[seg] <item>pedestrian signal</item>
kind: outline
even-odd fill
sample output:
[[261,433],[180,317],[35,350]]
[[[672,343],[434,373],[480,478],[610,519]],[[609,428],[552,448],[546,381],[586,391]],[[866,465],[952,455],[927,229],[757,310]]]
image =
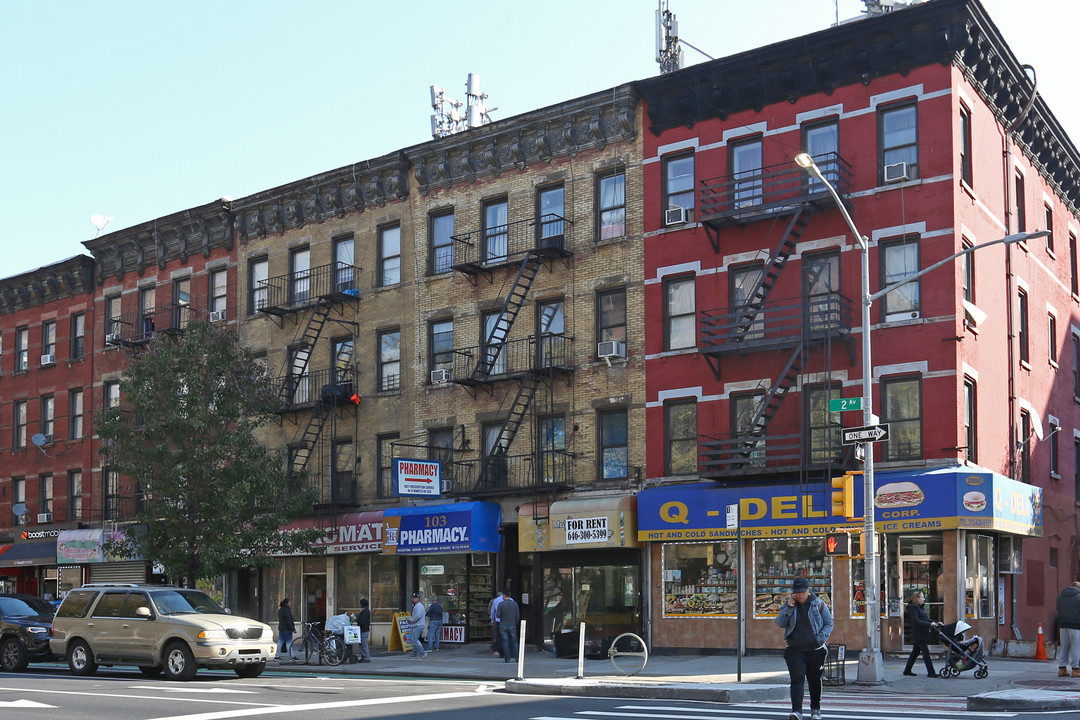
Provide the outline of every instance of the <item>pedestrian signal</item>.
[[851,535],[846,532],[838,532],[836,533],[830,533],[826,535],[825,548],[825,554],[828,556],[846,556],[850,555],[851,547]]

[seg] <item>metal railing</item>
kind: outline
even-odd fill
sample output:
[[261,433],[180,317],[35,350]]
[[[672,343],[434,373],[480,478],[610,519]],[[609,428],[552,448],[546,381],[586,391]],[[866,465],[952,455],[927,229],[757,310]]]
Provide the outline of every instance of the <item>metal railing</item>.
[[543,452],[538,456],[530,454],[500,456],[455,462],[453,482],[446,487],[445,491],[448,495],[473,497],[478,496],[532,492],[538,489],[552,490],[569,487],[572,483],[572,472],[571,457],[563,452]]
[[320,402],[343,405],[351,403],[349,399],[355,391],[355,374],[353,370],[343,371],[327,369],[320,369],[302,374],[280,376],[272,379],[273,386],[281,389],[282,411],[289,411],[312,406]]
[[571,231],[574,223],[559,215],[549,214],[541,216],[461,233],[451,236],[453,257],[448,265],[456,269],[467,269],[471,267],[493,267],[516,262],[529,251],[538,250],[557,256],[570,254],[572,250]]
[[789,345],[797,341],[808,340],[812,341],[849,335],[852,321],[852,301],[838,292],[827,292],[766,302],[757,311],[750,305],[702,312],[700,338],[703,352],[721,353],[746,350],[763,345]]
[[169,303],[142,310],[125,313],[113,319],[110,324],[111,330],[105,340],[111,344],[139,344],[149,342],[158,332],[181,332],[194,319],[201,316],[200,312],[187,304]]
[[571,368],[573,339],[564,334],[546,334],[489,345],[479,345],[454,349],[450,380],[457,383],[486,382],[494,380],[509,380],[531,371],[552,369],[566,371]]
[[325,265],[270,278],[252,289],[255,310],[270,313],[280,314],[309,307],[317,302],[320,298],[358,297],[359,267],[341,263]]
[[699,452],[700,474],[705,477],[719,477],[732,475],[762,473],[768,471],[785,471],[799,468],[816,469],[827,467],[841,467],[850,461],[850,452],[840,442],[840,426],[811,429],[808,434],[804,427],[769,427],[763,435],[736,432],[719,434],[703,434],[699,436]]
[[[800,168],[790,161],[785,163],[766,167],[756,171],[743,172],[702,180],[699,195],[698,219],[702,222],[734,222],[793,207],[806,202],[822,200],[831,203],[831,197],[826,187],[820,180],[810,177]],[[824,177],[830,181],[842,197],[850,188],[851,166],[836,153],[826,153],[814,158]]]

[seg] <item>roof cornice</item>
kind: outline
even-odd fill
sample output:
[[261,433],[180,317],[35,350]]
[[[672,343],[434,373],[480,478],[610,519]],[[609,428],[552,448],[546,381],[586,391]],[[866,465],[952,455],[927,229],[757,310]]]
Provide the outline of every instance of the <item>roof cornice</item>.
[[14,276],[0,279],[0,315],[12,313],[33,307],[39,307],[69,297],[73,297],[81,293],[89,293],[93,291],[94,259],[85,255],[78,255],[63,261]]

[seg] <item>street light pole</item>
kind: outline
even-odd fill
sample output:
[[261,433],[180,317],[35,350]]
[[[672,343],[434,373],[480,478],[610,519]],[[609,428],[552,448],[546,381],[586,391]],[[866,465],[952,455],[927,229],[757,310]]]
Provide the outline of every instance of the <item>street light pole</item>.
[[[1048,235],[1047,230],[1030,233],[1019,233],[997,240],[966,248],[874,293],[870,293],[869,244],[868,237],[859,232],[835,188],[826,178],[808,153],[800,153],[795,158],[795,163],[820,181],[828,191],[858,243],[862,254],[861,258],[862,401],[864,426],[876,425],[877,419],[872,412],[872,373],[870,309],[873,301],[939,267],[975,250],[995,244],[1007,244]],[[878,586],[880,567],[877,543],[874,498],[875,492],[872,442],[863,442],[864,517],[863,544],[864,553],[865,645],[859,659],[858,682],[867,684],[884,682],[883,658],[880,643],[880,593]]]

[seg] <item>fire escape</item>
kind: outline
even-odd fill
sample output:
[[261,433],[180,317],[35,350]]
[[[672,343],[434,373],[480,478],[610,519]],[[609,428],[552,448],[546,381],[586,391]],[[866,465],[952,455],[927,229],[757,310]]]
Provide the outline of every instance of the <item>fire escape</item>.
[[356,284],[358,268],[340,262],[267,279],[263,288],[265,301],[256,304],[259,311],[274,318],[282,328],[287,317],[299,328],[294,342],[290,344],[283,375],[277,379],[282,418],[289,418],[299,427],[289,447],[289,468],[295,474],[306,473],[319,491],[320,502],[318,508],[329,509],[357,504],[357,491],[351,469],[345,471],[336,467],[331,451],[328,468],[319,466],[314,472],[308,469],[313,457],[325,460],[328,453],[320,451],[323,434],[328,422],[332,424],[330,437],[335,436],[334,427],[348,409],[360,404],[356,391],[353,343],[339,346],[327,369],[311,370],[311,357],[327,323],[349,327],[351,336],[355,336],[355,323],[330,317],[334,311],[341,315],[346,305],[357,301],[359,296]]
[[[699,443],[701,475],[718,479],[737,475],[764,474],[842,464],[851,460],[837,447],[833,447],[831,430],[816,434],[801,421],[790,428],[777,428],[775,422],[785,399],[815,359],[826,388],[831,388],[832,345],[839,342],[847,351],[849,365],[855,361],[851,335],[851,301],[822,276],[823,268],[804,265],[797,280],[803,291],[794,298],[773,299],[774,290],[814,212],[832,207],[826,187],[789,164],[762,168],[759,173],[742,173],[703,181],[700,193],[700,218],[715,252],[721,253],[725,229],[758,223],[760,227],[783,228],[774,244],[763,242],[764,247],[772,247],[759,275],[730,307],[701,313],[701,349],[715,375],[720,381],[725,358],[739,358],[756,353],[772,353],[780,369],[769,387],[733,421],[730,433],[700,436]],[[843,197],[850,184],[850,166],[834,152],[814,159]]]
[[563,485],[568,479],[568,472],[550,473],[543,462],[534,464],[535,453],[513,456],[509,450],[531,410],[535,417],[537,392],[546,387],[549,407],[555,377],[569,378],[572,371],[571,338],[564,333],[550,330],[556,309],[544,306],[537,319],[538,333],[523,339],[509,340],[510,334],[542,265],[559,261],[568,262],[572,256],[570,239],[571,221],[557,215],[545,215],[538,218],[515,222],[454,236],[455,263],[451,267],[476,283],[481,275],[493,283],[495,270],[502,268],[516,268],[516,273],[500,309],[484,327],[482,343],[478,346],[455,349],[450,381],[467,388],[475,397],[478,388],[493,394],[498,383],[517,382],[516,391],[505,396],[510,401],[498,433],[484,439],[481,460],[470,463],[457,463],[456,493],[473,496],[501,493],[511,490],[530,491],[540,484]]

